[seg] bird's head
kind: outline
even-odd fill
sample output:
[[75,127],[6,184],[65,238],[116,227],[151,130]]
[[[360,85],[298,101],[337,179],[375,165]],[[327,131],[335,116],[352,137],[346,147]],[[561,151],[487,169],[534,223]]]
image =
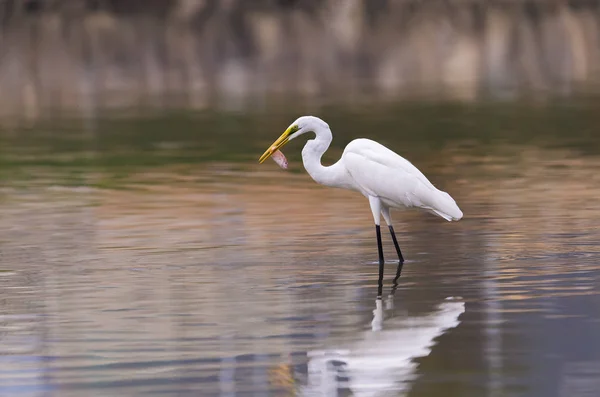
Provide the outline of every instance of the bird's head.
[[320,118],[313,116],[302,116],[293,122],[284,132],[265,152],[259,159],[259,163],[263,163],[267,159],[275,152],[281,149],[285,144],[303,134],[316,131],[318,129],[329,128],[328,124]]

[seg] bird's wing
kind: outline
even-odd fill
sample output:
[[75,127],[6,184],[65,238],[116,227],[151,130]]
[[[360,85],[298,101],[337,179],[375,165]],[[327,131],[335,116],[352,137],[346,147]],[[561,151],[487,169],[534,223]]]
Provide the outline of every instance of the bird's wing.
[[449,220],[462,217],[462,213],[452,198],[446,193],[439,190],[410,162],[384,146],[374,141],[366,139],[358,139],[353,141],[346,147],[342,158],[349,174],[357,186],[365,193],[372,196],[379,197],[388,205],[395,206],[403,205],[409,207],[420,207],[431,211]]
[[396,170],[405,173],[430,188],[437,190],[433,184],[427,179],[425,175],[410,162],[391,150],[375,141],[367,139],[356,139],[348,144],[343,154],[350,153],[357,154],[369,160],[380,164],[388,168]]

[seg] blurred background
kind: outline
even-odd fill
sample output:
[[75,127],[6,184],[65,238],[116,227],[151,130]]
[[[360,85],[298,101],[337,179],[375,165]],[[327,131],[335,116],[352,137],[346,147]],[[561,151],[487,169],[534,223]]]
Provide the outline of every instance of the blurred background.
[[265,0],[249,1],[231,0],[125,1],[109,0],[4,0],[0,7],[2,26],[2,56],[0,85],[2,92],[2,115],[20,114],[34,118],[48,112],[75,111],[92,118],[99,110],[150,105],[162,108],[190,108],[263,109],[274,96],[294,97],[294,102],[319,98],[352,101],[372,95],[392,99],[432,95],[439,98],[472,101],[485,96],[504,99],[533,94],[568,94],[593,91],[598,84],[600,58],[598,8],[596,1],[459,1]]
[[[401,0],[0,0],[0,396],[200,395],[205,396],[597,396],[600,392],[600,228],[600,133],[600,1],[590,0],[555,1]],[[303,171],[300,139],[284,147],[291,166],[286,172],[270,161],[258,166],[258,157],[299,115],[317,115],[329,123],[335,137],[323,163],[335,163],[350,140],[363,136],[379,141],[415,164],[438,188],[452,194],[466,216],[455,224],[416,211],[394,212],[399,243],[407,260],[397,292],[376,306],[377,251],[368,202],[356,193],[320,187]],[[396,270],[395,251],[387,234],[384,238],[387,292]]]

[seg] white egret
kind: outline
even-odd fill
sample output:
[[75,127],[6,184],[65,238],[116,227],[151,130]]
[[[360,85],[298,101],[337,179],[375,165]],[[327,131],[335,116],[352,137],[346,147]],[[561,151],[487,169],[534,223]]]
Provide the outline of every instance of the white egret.
[[[315,133],[315,138],[308,140],[302,151],[303,164],[308,173],[317,183],[327,186],[348,189],[358,191],[368,198],[375,223],[379,258],[379,285],[378,296],[381,297],[383,278],[384,260],[381,240],[380,219],[382,215],[387,224],[401,265],[404,261],[394,230],[390,213],[390,208],[416,207],[437,215],[449,221],[456,221],[462,218],[463,214],[452,197],[447,193],[439,190],[410,162],[379,143],[368,139],[355,139],[347,145],[339,161],[330,166],[323,166],[320,159],[332,142],[332,133],[327,123],[319,118],[312,116],[302,116],[292,123],[285,131],[265,152],[258,161],[262,163],[287,143],[303,134],[310,132]],[[400,265],[397,275],[402,271]]]

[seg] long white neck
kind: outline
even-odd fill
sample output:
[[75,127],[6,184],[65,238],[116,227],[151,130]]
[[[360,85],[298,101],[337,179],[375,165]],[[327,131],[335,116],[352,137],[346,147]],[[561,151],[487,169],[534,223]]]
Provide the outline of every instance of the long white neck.
[[321,158],[330,145],[333,139],[331,131],[329,127],[314,128],[315,138],[307,141],[302,151],[302,157],[304,166],[308,173],[317,183],[328,186],[335,187],[347,187],[345,171],[339,162],[328,167],[321,165]]

